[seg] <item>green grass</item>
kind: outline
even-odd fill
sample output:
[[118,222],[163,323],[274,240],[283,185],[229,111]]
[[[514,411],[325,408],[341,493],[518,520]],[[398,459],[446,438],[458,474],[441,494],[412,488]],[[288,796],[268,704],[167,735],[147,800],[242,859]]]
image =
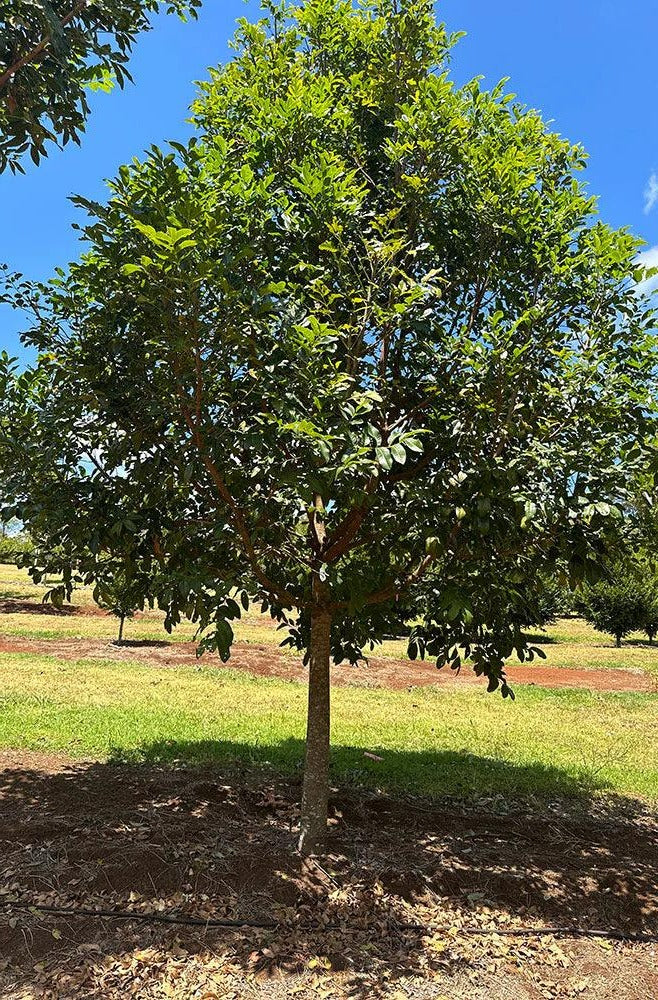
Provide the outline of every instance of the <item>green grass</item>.
[[[17,637],[38,640],[97,639],[110,641],[116,639],[118,632],[118,619],[111,616],[86,615],[56,616],[51,614],[19,613],[0,614],[0,634],[10,637]],[[148,613],[145,617],[126,622],[124,630],[124,638],[131,640],[168,641],[180,642],[192,640],[196,633],[196,627],[188,622],[183,623],[172,635],[168,635],[164,629],[161,615]]]
[[[502,792],[507,794],[578,795],[601,789],[658,800],[657,696],[597,694],[584,691],[554,691],[519,686],[515,703],[475,690],[417,689],[411,692],[343,688],[333,691],[333,770],[336,778],[388,790],[404,790],[433,795]],[[0,657],[0,747],[62,752],[81,758],[156,761],[241,761],[293,774],[301,765],[306,695],[304,684],[257,678],[237,671],[182,667],[168,670],[111,661],[62,661],[55,657],[8,653]],[[385,758],[379,764],[363,756],[369,750]]]
[[[645,637],[633,634],[618,650],[611,638],[597,632],[582,619],[560,619],[544,631],[540,631],[532,638],[546,653],[546,666],[581,669],[618,669],[645,672],[658,679],[658,646],[649,646]],[[112,616],[84,615],[57,616],[35,613],[0,614],[0,635],[38,640],[77,639],[113,640],[117,635],[118,623]],[[189,641],[194,639],[197,627],[185,620],[170,636],[164,631],[162,612],[149,611],[144,616],[126,623],[125,639],[142,641]],[[11,566],[0,565],[0,599],[28,600],[37,604],[52,584],[35,586],[24,571]],[[236,639],[253,644],[278,648],[283,634],[272,627],[271,619],[251,610],[234,627]],[[376,647],[372,655],[406,660],[406,641],[390,640]],[[84,606],[92,603],[91,590],[85,589],[74,593],[74,605]],[[284,651],[291,655],[298,655],[286,647]]]

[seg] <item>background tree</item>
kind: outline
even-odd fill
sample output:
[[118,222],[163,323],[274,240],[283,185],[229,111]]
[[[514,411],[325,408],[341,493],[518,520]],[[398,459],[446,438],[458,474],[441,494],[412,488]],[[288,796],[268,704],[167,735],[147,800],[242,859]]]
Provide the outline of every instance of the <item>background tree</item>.
[[213,72],[194,107],[197,137],[121,170],[107,206],[78,200],[91,216],[88,253],[46,287],[18,287],[15,304],[35,308],[36,323],[26,339],[42,351],[37,368],[18,375],[3,361],[4,476],[18,515],[63,546],[82,565],[106,553],[164,580],[156,598],[171,629],[186,615],[204,629],[204,645],[229,658],[233,620],[252,598],[290,631],[285,641],[302,650],[309,665],[309,703],[300,846],[305,854],[321,848],[326,831],[330,714],[330,658],[356,660],[403,618],[422,616],[410,638],[410,652],[458,667],[466,659],[506,696],[505,659],[534,656],[510,612],[560,559],[573,579],[595,578],[628,504],[628,478],[647,463],[656,362],[653,313],[635,292],[637,240],[596,220],[595,205],[574,179],[584,153],[547,130],[539,115],[514,104],[503,88],[454,87],[444,72],[451,41],[436,23],[429,3],[310,1],[239,29],[234,61]]
[[182,17],[195,15],[201,0],[109,0],[0,0],[0,173],[9,166],[13,171],[22,170],[21,160],[28,152],[36,164],[47,152],[47,143],[51,141],[65,145],[70,139],[78,143],[89,113],[87,89],[110,89],[115,82],[122,86],[131,79],[127,64],[136,35],[149,28],[149,15],[163,8]]
[[28,533],[24,531],[21,522],[14,518],[0,521],[0,563],[14,563],[23,555],[32,551],[33,543]]
[[121,643],[123,639],[125,620],[133,618],[137,610],[144,610],[145,600],[150,588],[147,581],[133,575],[132,567],[102,563],[96,573],[93,595],[99,606],[106,609],[119,620],[117,642]]
[[603,580],[585,589],[582,596],[582,608],[584,616],[597,630],[614,636],[618,647],[621,646],[621,640],[631,632],[643,630],[648,619],[647,591],[638,576],[636,569],[624,562],[619,562],[610,570],[609,579]]
[[643,588],[644,598],[644,608],[642,625],[642,629],[647,635],[651,645],[655,637],[658,633],[658,582],[655,575],[647,579]]

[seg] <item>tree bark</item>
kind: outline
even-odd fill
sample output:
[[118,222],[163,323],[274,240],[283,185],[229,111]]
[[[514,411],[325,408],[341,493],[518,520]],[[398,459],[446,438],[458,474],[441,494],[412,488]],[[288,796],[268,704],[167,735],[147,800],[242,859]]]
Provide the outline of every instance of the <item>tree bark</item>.
[[120,620],[118,638],[118,642],[122,642],[123,638],[124,627],[125,619],[125,615],[121,615]]
[[616,647],[619,648],[621,647],[621,640],[620,636],[616,636]]
[[305,857],[323,852],[325,846],[328,812],[330,729],[330,645],[331,613],[325,605],[314,605],[311,614],[311,628],[306,749],[300,824],[299,851]]

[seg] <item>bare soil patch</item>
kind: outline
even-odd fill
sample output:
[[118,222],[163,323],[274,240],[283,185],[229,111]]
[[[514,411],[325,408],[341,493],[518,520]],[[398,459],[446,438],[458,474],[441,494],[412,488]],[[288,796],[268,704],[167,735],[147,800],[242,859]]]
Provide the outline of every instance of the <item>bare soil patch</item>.
[[[93,763],[72,764],[60,755],[0,754],[0,996],[45,998],[238,998],[330,997],[459,1000],[572,997],[653,1000],[658,993],[657,947],[497,932],[557,924],[658,933],[658,820],[638,802],[590,800],[539,807],[495,798],[439,804],[334,791],[329,856],[304,871],[294,852],[298,783],[269,780],[242,771],[207,768],[164,769]],[[234,919],[275,918],[281,925],[274,929],[219,930],[39,913],[38,904],[187,914]],[[479,938],[464,933],[465,926],[485,931]],[[431,925],[442,930],[423,932],[418,925]]]
[[[101,639],[30,640],[17,637],[0,639],[0,652],[52,655],[65,659],[95,658],[136,661],[158,667],[197,664],[196,644],[191,642],[127,641],[120,644]],[[347,664],[333,665],[332,678],[334,684],[401,689],[433,685],[444,686],[482,686],[482,681],[467,666],[458,674],[446,667],[439,671],[433,662],[398,660],[382,657],[371,657],[367,665],[351,666]],[[657,690],[658,680],[640,672],[611,669],[602,670],[549,667],[537,663],[529,665],[511,665],[506,669],[511,684],[531,684],[551,688],[582,688],[605,692],[652,692]],[[201,663],[221,669],[226,667],[244,670],[255,675],[302,681],[307,678],[307,671],[296,657],[265,644],[238,642],[233,644],[230,662],[224,666],[217,658],[205,656]]]

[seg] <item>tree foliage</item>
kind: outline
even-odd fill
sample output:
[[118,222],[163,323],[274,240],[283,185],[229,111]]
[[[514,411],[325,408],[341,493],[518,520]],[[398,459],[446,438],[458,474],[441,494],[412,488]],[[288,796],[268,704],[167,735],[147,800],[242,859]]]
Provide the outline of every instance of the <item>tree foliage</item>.
[[[585,589],[582,604],[584,616],[597,630],[615,637],[617,646],[621,646],[621,640],[631,632],[643,630],[648,621],[649,606],[646,589],[639,577],[635,568],[619,562],[611,571],[608,579],[601,581]],[[650,627],[653,628],[653,622],[649,622]]]
[[8,522],[0,522],[0,563],[14,563],[22,557],[32,552],[33,548],[33,541],[27,532],[23,530],[20,522],[13,519]]
[[106,609],[119,620],[118,642],[122,641],[125,620],[133,618],[137,610],[143,610],[145,605],[145,594],[150,590],[149,581],[134,576],[133,568],[114,564],[102,562],[96,572],[93,595],[99,606]]
[[136,36],[149,27],[149,16],[162,8],[183,17],[195,15],[201,0],[107,0],[96,2],[85,0],[0,0],[0,172],[9,167],[14,171],[23,169],[21,159],[28,153],[36,164],[46,154],[48,141],[66,144],[70,139],[78,143],[89,113],[87,94],[88,89],[110,89],[115,82],[121,86],[131,78],[127,65]]
[[311,0],[298,8],[276,8],[259,24],[241,23],[233,61],[213,71],[193,107],[196,137],[120,169],[107,205],[76,199],[92,218],[85,232],[90,250],[44,287],[16,286],[14,302],[35,309],[36,322],[26,339],[42,351],[37,368],[16,377],[5,359],[5,473],[21,517],[58,541],[80,568],[108,553],[162,580],[157,597],[171,629],[186,615],[204,629],[206,645],[229,657],[233,621],[252,597],[288,630],[286,641],[311,658],[311,689],[329,655],[354,662],[408,612],[422,618],[410,637],[410,651],[459,668],[465,657],[506,695],[505,658],[534,656],[513,619],[537,577],[562,561],[572,580],[595,579],[628,504],[628,477],[650,461],[656,350],[653,312],[635,290],[637,240],[602,223],[577,177],[586,157],[499,87],[484,92],[477,81],[457,89],[446,74],[451,40],[424,2]]
[[[58,519],[71,542],[90,537],[98,547],[134,546],[134,556],[190,566],[183,549],[192,540],[202,575],[171,607],[172,624],[199,589],[199,617],[214,617],[204,586],[215,568],[264,598],[278,614],[298,607],[303,614],[294,640],[302,645],[312,567],[319,565],[335,596],[345,655],[357,656],[362,642],[375,637],[400,591],[427,589],[441,623],[460,622],[469,632],[469,591],[520,584],[561,547],[578,573],[593,565],[626,480],[615,459],[636,460],[653,350],[645,308],[630,289],[636,241],[593,220],[594,206],[573,181],[583,154],[546,130],[537,114],[513,106],[501,89],[483,94],[476,83],[459,90],[430,67],[446,58],[447,38],[417,6],[404,15],[367,18],[347,5],[309,4],[275,40],[270,25],[242,25],[238,59],[213,75],[195,109],[200,141],[121,170],[108,206],[79,202],[97,217],[86,232],[93,250],[43,291],[51,311],[29,337],[46,352],[39,368],[19,379],[32,453],[46,445],[32,473],[62,471],[53,493],[67,495]],[[84,524],[76,516],[85,497]]]

